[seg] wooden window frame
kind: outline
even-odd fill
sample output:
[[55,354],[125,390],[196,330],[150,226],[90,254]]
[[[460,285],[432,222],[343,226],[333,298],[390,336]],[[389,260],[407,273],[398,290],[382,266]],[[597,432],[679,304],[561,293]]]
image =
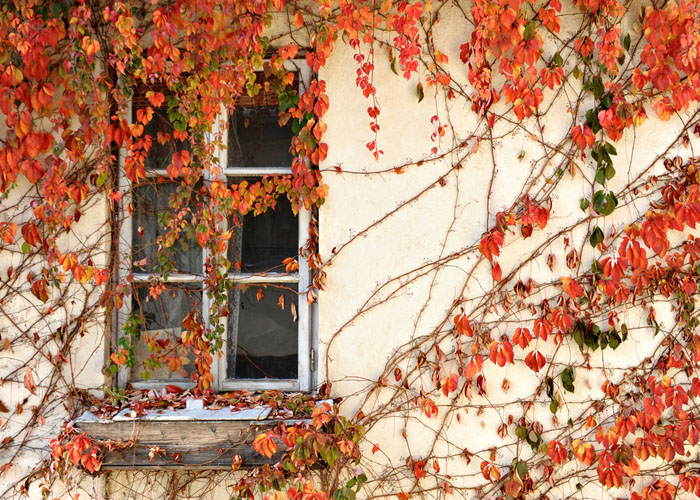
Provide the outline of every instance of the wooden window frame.
[[[212,373],[215,377],[211,389],[217,392],[247,389],[252,390],[271,390],[308,392],[313,389],[315,370],[315,308],[308,304],[304,293],[310,285],[310,271],[305,259],[299,258],[299,270],[295,273],[251,273],[229,272],[228,277],[238,284],[298,284],[297,319],[298,345],[298,379],[226,379],[228,330],[225,326],[223,356],[213,355]],[[150,273],[133,273],[130,258],[133,232],[131,216],[127,214],[126,208],[131,202],[131,182],[125,177],[124,164],[126,149],[121,148],[119,158],[119,188],[125,194],[121,199],[118,213],[119,233],[118,252],[123,255],[123,249],[128,249],[129,258],[120,259],[119,279],[133,274],[133,284],[146,283],[154,275]],[[227,147],[228,135],[225,130],[229,119],[228,113],[223,108],[216,121],[212,136],[221,135],[224,147],[218,151],[222,180],[245,177],[261,177],[265,175],[292,175],[291,167],[243,167],[227,168]],[[132,380],[130,370],[122,365],[117,374],[117,384],[124,389],[128,383],[137,389],[161,389],[168,385],[175,385],[185,388],[194,387],[193,383],[175,379],[153,379],[146,381]],[[310,83],[312,75],[311,68],[302,60],[285,61],[285,66],[288,70],[298,72],[299,94],[303,93]],[[299,248],[309,239],[309,225],[311,221],[311,212],[302,207],[297,215]],[[121,309],[115,312],[116,316],[114,323],[116,327],[114,338],[118,338],[131,310],[131,301],[126,301]],[[191,274],[170,274],[163,282],[173,284],[202,283],[204,278]],[[210,301],[204,292],[201,303],[203,322],[210,324],[209,311]],[[147,177],[168,177],[166,170],[147,170]],[[128,119],[132,119],[132,104],[130,100],[127,111]],[[208,252],[202,251],[202,269]]]

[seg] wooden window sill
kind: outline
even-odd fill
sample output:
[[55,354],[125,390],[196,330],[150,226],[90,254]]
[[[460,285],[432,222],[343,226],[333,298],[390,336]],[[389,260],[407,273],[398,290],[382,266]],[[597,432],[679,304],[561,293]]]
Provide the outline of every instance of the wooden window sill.
[[102,470],[199,468],[231,470],[234,456],[241,456],[241,468],[249,468],[277,462],[284,450],[284,444],[278,440],[278,452],[270,459],[255,452],[251,444],[257,434],[270,430],[279,423],[293,424],[301,420],[268,419],[270,408],[258,409],[232,410],[228,408],[210,410],[193,405],[187,409],[173,410],[155,410],[138,417],[128,408],[109,419],[102,420],[89,411],[75,421],[75,428],[80,432],[85,432],[92,439],[102,441],[103,456]]

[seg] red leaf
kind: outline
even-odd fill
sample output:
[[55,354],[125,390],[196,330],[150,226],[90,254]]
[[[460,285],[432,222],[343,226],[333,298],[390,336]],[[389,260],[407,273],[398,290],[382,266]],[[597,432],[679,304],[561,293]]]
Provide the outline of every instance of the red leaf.
[[426,459],[414,462],[413,467],[414,476],[416,477],[416,480],[420,480],[422,478],[426,477],[426,473],[424,469],[427,462],[427,460],[424,460]]
[[469,337],[473,337],[473,331],[470,325],[470,323],[466,315],[463,313],[455,316],[454,321],[456,327],[459,333],[465,335]]
[[580,286],[576,280],[569,277],[562,277],[561,279],[562,283],[562,287],[564,290],[570,297],[575,298],[582,296],[584,293],[584,289]]
[[449,377],[441,380],[441,384],[443,395],[448,396],[452,392],[456,391],[458,387],[458,382],[459,378],[456,373],[452,373]]
[[592,131],[588,126],[584,124],[573,128],[572,133],[572,137],[575,143],[580,150],[583,152],[588,144],[588,147],[592,147],[595,141],[595,136]]
[[502,277],[502,271],[500,266],[497,262],[493,265],[492,270],[492,276],[494,281],[500,281]]
[[535,372],[539,372],[540,369],[545,365],[546,361],[545,357],[538,351],[530,351],[526,356],[525,361],[526,365]]
[[528,328],[522,328],[518,327],[515,331],[513,338],[513,342],[521,347],[521,349],[525,349],[529,344],[532,338],[532,337]]

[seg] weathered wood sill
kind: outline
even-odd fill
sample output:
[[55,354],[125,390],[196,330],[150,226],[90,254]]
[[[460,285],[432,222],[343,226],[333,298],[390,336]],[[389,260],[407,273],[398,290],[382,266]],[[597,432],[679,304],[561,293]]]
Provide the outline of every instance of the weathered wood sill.
[[144,417],[132,418],[126,409],[111,419],[101,420],[88,411],[75,422],[76,429],[101,442],[104,451],[102,469],[111,470],[137,469],[144,470],[191,468],[231,470],[234,458],[240,455],[242,468],[250,468],[278,461],[285,445],[278,441],[278,452],[270,459],[255,452],[251,444],[256,435],[272,428],[281,422],[292,424],[299,421],[285,421],[267,418],[270,410],[260,409],[233,411],[226,408],[221,410],[195,409],[153,412]]

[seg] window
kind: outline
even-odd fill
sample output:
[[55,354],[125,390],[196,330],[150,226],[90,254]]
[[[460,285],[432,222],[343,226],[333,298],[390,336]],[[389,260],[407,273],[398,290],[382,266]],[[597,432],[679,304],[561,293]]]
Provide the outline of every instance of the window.
[[[174,139],[167,101],[155,113],[143,132],[155,138],[146,160],[147,180],[132,188],[124,204],[131,204],[131,216],[124,215],[120,241],[131,249],[131,258],[121,271],[133,274],[133,301],[119,316],[119,331],[125,327],[137,330],[140,339],[135,346],[137,366],[120,371],[119,382],[123,387],[127,382],[138,388],[157,387],[169,384],[192,386],[189,377],[195,370],[193,354],[183,347],[176,348],[174,340],[182,335],[182,322],[190,310],[200,310],[203,320],[208,322],[209,300],[203,288],[206,253],[199,245],[191,223],[192,214],[203,195],[196,188],[190,197],[182,200],[185,208],[175,215],[170,214],[169,204],[173,197],[184,196],[177,181],[170,181],[165,170],[175,152],[187,148],[187,144]],[[232,264],[228,277],[234,285],[228,296],[228,318],[222,318],[226,332],[221,357],[214,356],[214,390],[254,389],[308,390],[311,386],[311,311],[303,295],[309,284],[308,270],[304,259],[299,259],[299,272],[286,273],[282,261],[288,257],[296,257],[308,238],[309,212],[303,210],[294,217],[289,201],[282,196],[277,199],[277,207],[262,214],[231,217],[227,222],[234,235],[229,239],[228,258]],[[241,98],[234,114],[228,117],[228,131],[223,134],[225,146],[220,153],[222,174],[229,185],[257,181],[270,174],[291,174],[291,124],[280,128],[277,118],[279,107],[275,97],[262,93],[259,99]],[[182,229],[178,241],[167,251],[159,250],[156,242],[174,216]],[[150,353],[148,343],[170,352],[171,366],[156,366],[148,361]],[[155,300],[149,293],[150,283],[155,273],[165,271],[164,291]],[[295,68],[300,94],[310,75],[308,67]],[[137,92],[131,101],[134,118],[145,97]],[[170,139],[162,144],[155,140],[159,134],[168,134]],[[146,380],[141,376],[145,368],[151,376]],[[124,191],[128,192],[128,183],[124,180]]]

